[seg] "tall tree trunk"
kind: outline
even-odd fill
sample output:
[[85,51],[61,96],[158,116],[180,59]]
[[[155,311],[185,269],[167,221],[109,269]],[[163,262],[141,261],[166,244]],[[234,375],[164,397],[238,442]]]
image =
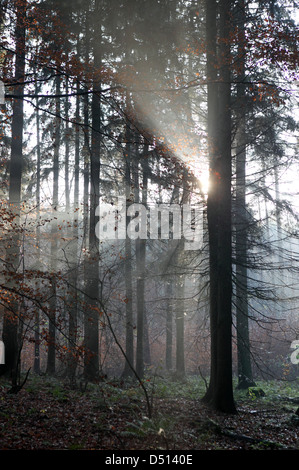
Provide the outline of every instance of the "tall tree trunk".
[[[214,53],[216,46],[216,2],[207,1],[207,51],[209,88],[208,93],[209,106],[208,127],[210,131],[209,140],[212,147],[210,155],[210,169],[213,176],[211,188],[208,199],[208,213],[210,261],[210,287],[211,343],[211,356],[212,360],[210,384],[204,400],[217,410],[232,413],[236,411],[233,398],[232,379],[232,311],[231,307],[232,285],[231,254],[231,117],[230,36],[230,0],[219,0],[219,54],[218,58],[219,74],[218,117],[215,116],[215,95],[211,96],[215,91],[211,86],[212,77],[215,77],[215,73],[212,69],[215,65]],[[218,133],[217,142],[215,136],[215,126]],[[212,115],[215,120],[211,121]]]
[[[11,133],[11,152],[9,182],[9,208],[14,218],[15,229],[13,228],[6,254],[9,280],[8,283],[13,288],[13,278],[19,266],[20,256],[20,232],[18,227],[20,223],[21,188],[22,180],[23,152],[23,132],[24,122],[23,99],[24,87],[23,83],[25,74],[25,43],[26,15],[27,1],[24,0],[17,2],[16,13],[16,26],[15,30],[16,44],[16,52],[15,73],[16,93],[19,97],[13,101],[13,111]],[[10,304],[10,310],[6,309],[4,313],[3,328],[3,340],[5,347],[5,364],[2,368],[1,373],[6,373],[11,374],[12,382],[12,386],[16,385],[18,374],[19,345],[18,344],[18,315],[20,307],[19,302],[12,297]]]
[[[51,254],[50,269],[53,274],[51,282],[51,295],[49,303],[49,338],[47,362],[47,373],[51,375],[55,374],[56,366],[56,327],[57,293],[57,284],[56,280],[58,247],[58,221],[57,217],[58,213],[59,197],[59,156],[61,137],[61,122],[60,115],[61,109],[60,102],[60,98],[56,98],[56,117],[54,127],[54,150],[53,173],[52,217],[51,226]],[[60,76],[56,76],[56,94],[60,96],[61,84],[61,80]]]
[[[136,355],[136,372],[140,378],[144,378],[144,351],[145,329],[145,300],[144,296],[145,282],[146,244],[146,240],[141,238],[136,238],[136,264],[137,278],[136,282],[137,320],[137,332]],[[139,166],[137,160],[134,168],[135,176],[134,184],[135,190],[135,202],[139,204]],[[145,207],[147,203],[147,178],[143,178],[142,203]]]
[[220,14],[220,41],[219,52],[221,64],[219,79],[219,136],[218,140],[219,148],[219,193],[220,197],[218,201],[219,207],[218,228],[219,232],[218,245],[218,284],[217,353],[217,381],[214,393],[213,405],[219,410],[225,412],[236,412],[233,398],[232,379],[232,263],[232,232],[231,209],[231,177],[232,173],[231,164],[231,87],[230,64],[230,35],[231,31],[230,22],[231,0],[220,0],[219,4]]
[[248,311],[247,274],[247,233],[248,227],[246,207],[246,110],[245,79],[245,0],[240,0],[237,6],[238,10],[236,15],[238,32],[238,58],[239,62],[238,66],[237,103],[238,108],[236,111],[237,121],[236,144],[236,212],[235,216],[236,244],[236,318],[237,340],[238,362],[238,388],[242,389],[255,385],[253,381],[250,354],[249,325]]
[[95,77],[93,86],[92,107],[92,124],[90,174],[90,210],[89,233],[89,252],[90,256],[89,275],[87,282],[86,290],[87,296],[86,300],[89,307],[85,315],[85,347],[84,370],[86,379],[91,381],[99,379],[99,321],[98,300],[100,292],[99,287],[100,282],[99,263],[99,242],[96,235],[96,226],[99,220],[98,211],[100,200],[99,196],[100,188],[100,166],[101,144],[101,109],[100,96],[98,92],[100,89],[100,83],[98,76],[101,65],[101,21],[100,1],[96,0],[95,5],[95,22],[93,44]]
[[[281,199],[279,183],[279,157],[275,155],[274,164],[274,172],[275,194],[275,210],[276,226],[277,248],[276,246],[277,253],[276,255],[279,268],[280,269],[284,267],[283,244],[282,219],[281,214]],[[280,277],[279,275],[280,270],[275,281],[279,283],[277,293],[278,297],[275,310],[276,312],[276,316],[279,320],[283,312],[283,307],[281,299],[283,298],[285,281],[283,278],[285,273],[282,270]]]
[[[132,274],[132,252],[131,239],[126,235],[125,242],[125,278],[126,300],[126,313],[125,318],[126,346],[125,348],[126,358],[123,374],[124,377],[134,376],[134,373],[132,369],[134,366],[134,336],[133,313],[133,297]],[[125,193],[126,205],[132,202],[131,185],[131,131],[129,118],[127,119],[126,126],[126,139],[125,156],[124,160],[125,164]],[[128,225],[130,220],[126,213],[126,228]],[[129,109],[129,96],[127,93],[127,106]]]
[[[185,274],[180,272],[176,274],[176,280],[175,280],[177,296],[176,303],[176,373],[178,378],[180,379],[184,378],[185,374]],[[176,267],[179,271],[183,268],[182,264],[182,260],[183,254],[181,244],[177,248],[175,257],[176,261]],[[181,203],[183,207],[190,200],[188,191],[186,187],[186,180],[187,176],[185,172],[183,183],[183,191]]]
[[210,174],[209,175],[209,189],[207,203],[207,213],[209,248],[209,268],[210,272],[209,291],[209,305],[210,315],[211,353],[210,378],[209,387],[204,397],[204,401],[209,402],[212,397],[212,392],[215,386],[217,367],[216,353],[217,339],[217,276],[218,254],[218,231],[217,214],[218,206],[217,195],[218,189],[217,168],[216,164],[217,160],[217,130],[216,125],[218,117],[218,84],[217,61],[217,50],[216,46],[217,40],[217,24],[216,20],[217,14],[217,4],[216,0],[206,0],[206,19],[207,77],[208,105],[207,126],[209,161]]
[[[82,152],[84,168],[83,185],[83,241],[82,245],[83,249],[83,290],[87,292],[87,290],[89,279],[89,259],[87,254],[88,250],[89,224],[89,219],[90,205],[89,201],[90,181],[90,173],[91,149],[89,126],[90,124],[90,110],[89,112],[90,104],[89,95],[85,94],[83,98],[84,100],[83,110],[84,128],[84,142]],[[90,38],[89,15],[86,13],[85,26],[85,37],[84,52],[86,63],[89,59],[90,49]],[[84,346],[87,347],[86,328],[88,327],[87,322],[87,313],[85,313],[83,321],[84,325]],[[88,298],[86,298],[87,305],[89,301]],[[86,363],[86,358],[84,358],[84,362]],[[87,354],[86,350],[85,354]]]
[[[84,132],[84,140],[82,154],[84,167],[83,170],[83,225],[83,236],[84,238],[83,243],[83,247],[86,248],[87,244],[88,231],[88,227],[89,199],[89,190],[90,180],[89,176],[90,170],[89,166],[90,164],[90,148],[89,121],[89,95],[85,93],[84,97],[83,110]],[[89,59],[90,45],[89,19],[89,15],[87,13],[85,23],[85,40],[84,49],[85,59],[87,63]]]
[[[144,267],[143,276],[144,287],[143,292],[143,299],[144,321],[144,364],[150,367],[151,363],[151,358],[150,337],[148,317],[146,309],[145,298],[145,286],[146,278],[145,280],[146,258],[146,240],[142,240],[144,247],[143,253],[144,259],[143,263]],[[148,179],[149,171],[147,158],[148,152],[148,144],[144,144],[144,148],[141,162],[142,170],[142,203],[144,207],[147,207],[148,183]]]
[[[69,111],[70,105],[68,100],[68,96],[66,96],[65,101],[65,131],[64,135],[65,141],[65,162],[64,160],[65,173],[64,177],[65,183],[65,206],[66,214],[69,215],[70,205],[70,190],[69,173],[70,169],[69,166],[70,144],[69,145],[70,139],[69,116]],[[66,77],[66,95],[68,95],[69,89],[68,77]]]
[[[75,154],[74,189],[74,200],[73,217],[72,240],[70,244],[70,285],[69,324],[69,350],[68,375],[71,381],[73,381],[75,377],[77,363],[76,362],[77,322],[78,324],[78,291],[77,287],[78,281],[78,240],[79,236],[78,225],[79,195],[79,167],[80,149],[79,145],[80,139],[79,127],[80,111],[80,99],[78,94],[76,100],[76,112],[75,119],[76,123],[75,130]],[[78,39],[77,51],[79,56],[79,41]],[[77,92],[79,92],[79,82],[77,82]]]
[[[37,150],[36,185],[36,195],[37,217],[37,224],[36,231],[37,245],[38,255],[37,253],[38,263],[38,270],[40,267],[40,256],[41,252],[40,247],[41,238],[40,227],[40,208],[41,200],[40,196],[41,176],[41,154],[40,131],[40,124],[39,101],[36,97],[36,124]],[[34,360],[34,372],[39,375],[40,371],[40,311],[37,309],[35,316],[35,340],[34,345],[35,349]],[[35,89],[36,96],[38,93],[37,80],[36,82]]]
[[98,222],[98,217],[96,211],[99,205],[100,163],[100,136],[98,132],[100,121],[100,105],[98,97],[95,92],[92,101],[92,118],[93,122],[91,160],[90,163],[90,209],[89,232],[89,262],[87,276],[88,274],[86,289],[86,301],[88,306],[85,315],[85,375],[87,379],[92,380],[97,379],[99,374],[99,315],[97,310],[97,306],[99,295],[99,254],[98,241],[96,237],[96,225]]

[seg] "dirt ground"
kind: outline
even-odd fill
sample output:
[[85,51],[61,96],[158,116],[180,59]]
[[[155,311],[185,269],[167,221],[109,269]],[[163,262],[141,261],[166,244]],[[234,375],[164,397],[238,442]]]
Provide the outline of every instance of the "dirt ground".
[[280,400],[272,404],[262,399],[236,401],[238,412],[235,416],[217,413],[204,406],[199,399],[172,398],[163,398],[155,397],[152,418],[148,419],[144,398],[127,391],[116,399],[112,393],[97,394],[86,391],[82,393],[72,390],[50,389],[46,387],[36,388],[25,387],[17,394],[9,394],[6,387],[0,385],[0,450],[111,450],[115,451],[128,450],[159,450],[163,451],[194,450],[299,450],[299,417],[295,413],[297,405],[286,400]]

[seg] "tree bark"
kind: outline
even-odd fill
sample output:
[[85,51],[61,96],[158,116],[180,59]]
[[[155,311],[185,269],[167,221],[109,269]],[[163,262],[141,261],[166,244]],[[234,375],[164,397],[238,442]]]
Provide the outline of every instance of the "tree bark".
[[[146,239],[136,238],[136,267],[137,277],[136,284],[137,318],[137,332],[136,355],[136,371],[139,378],[144,378],[144,351],[145,329],[145,300],[144,296],[145,284],[145,274],[146,252]],[[138,162],[136,162],[135,169],[135,200],[137,204],[139,201],[139,181],[138,177],[139,167]],[[146,189],[147,179],[143,180],[142,203],[145,207],[147,203],[146,197],[147,197]]]
[[206,403],[212,399],[212,391],[215,386],[217,367],[217,338],[216,334],[217,330],[216,324],[217,316],[217,276],[218,254],[218,224],[217,220],[218,200],[218,180],[216,176],[217,172],[217,139],[218,97],[217,47],[216,49],[217,33],[217,24],[216,20],[217,12],[217,4],[216,0],[206,0],[206,34],[207,62],[206,66],[208,83],[207,87],[208,97],[207,131],[208,139],[209,165],[209,189],[207,203],[207,213],[209,248],[209,295],[210,327],[211,343],[210,352],[211,356],[210,361],[210,381],[208,389],[203,399]]
[[173,366],[172,359],[173,337],[173,323],[172,296],[173,298],[172,291],[172,283],[167,280],[165,289],[166,293],[166,335],[166,370],[171,371]]
[[[78,280],[79,276],[78,267],[78,241],[79,237],[78,222],[79,196],[79,160],[80,156],[79,151],[80,128],[78,124],[75,127],[75,163],[74,178],[75,182],[74,187],[74,196],[73,219],[72,240],[70,243],[70,271],[69,316],[69,350],[68,371],[68,375],[71,381],[74,381],[77,365],[76,349],[77,335],[78,313]],[[76,108],[75,117],[76,123],[79,123],[80,115],[80,100],[77,94],[76,103]],[[80,51],[79,44],[79,40],[77,40],[77,51],[79,56]],[[79,91],[79,84],[77,81],[77,91]]]
[[[54,150],[53,173],[52,217],[51,226],[51,261],[50,259],[51,271],[53,274],[51,282],[51,293],[49,305],[49,332],[47,364],[47,373],[51,375],[55,374],[56,364],[56,313],[57,305],[57,284],[56,280],[58,247],[58,229],[57,216],[59,200],[59,156],[61,137],[61,121],[59,116],[61,111],[60,98],[56,98],[56,117],[54,125]],[[61,80],[58,75],[56,78],[56,94],[59,95],[61,87]]]
[[[208,213],[210,260],[210,307],[211,329],[211,377],[209,387],[203,400],[218,411],[233,413],[236,411],[233,398],[232,381],[232,321],[231,298],[232,294],[231,243],[231,230],[232,226],[231,217],[231,116],[230,37],[230,0],[219,0],[219,44],[218,63],[219,71],[218,104],[215,100],[215,88],[211,86],[215,79],[215,56],[217,33],[216,24],[216,2],[207,1],[207,67],[209,83],[208,90],[208,104],[209,108],[208,123],[210,153],[211,188],[209,192],[207,209]],[[218,106],[218,116],[214,113]],[[214,131],[218,132],[217,139]]]
[[238,388],[242,389],[255,385],[252,375],[250,352],[248,309],[247,276],[247,245],[248,227],[246,207],[246,110],[245,79],[245,4],[244,0],[240,0],[237,6],[238,10],[236,15],[238,32],[238,56],[237,99],[236,122],[237,126],[236,137],[236,197],[235,212],[236,248],[236,318],[237,340],[238,362]]
[[[98,380],[99,376],[99,319],[98,300],[100,292],[99,287],[100,283],[99,260],[99,242],[96,236],[96,226],[99,220],[97,213],[100,201],[99,195],[100,189],[100,168],[101,146],[101,107],[100,98],[97,92],[101,86],[97,76],[101,67],[101,22],[100,1],[96,0],[95,5],[95,22],[93,43],[94,63],[95,77],[93,85],[94,92],[92,98],[92,124],[90,174],[90,210],[89,233],[89,253],[90,257],[89,274],[87,281],[86,291],[87,295],[86,301],[89,306],[85,315],[85,347],[84,372],[86,379],[91,381]],[[97,35],[100,36],[99,40]]]
[[[27,1],[23,0],[17,3],[16,14],[16,26],[15,30],[16,44],[15,79],[16,87],[16,94],[20,97],[14,100],[11,133],[11,151],[9,181],[9,209],[14,217],[13,220],[15,225],[12,230],[6,253],[6,257],[8,269],[9,284],[14,284],[13,280],[19,266],[20,256],[20,232],[19,228],[21,211],[21,194],[23,159],[23,138],[24,118],[23,101],[24,87],[23,83],[25,74],[25,45],[26,15]],[[10,304],[10,308],[4,311],[3,328],[3,332],[2,336],[5,347],[5,364],[2,368],[1,373],[10,374],[12,378],[12,384],[16,385],[18,370],[19,350],[18,341],[18,317],[20,306],[19,301],[13,298]]]
[[[41,200],[40,196],[41,174],[41,153],[40,130],[40,124],[39,101],[37,97],[36,102],[36,121],[37,151],[37,163],[36,172],[37,176],[36,183],[36,196],[37,218],[36,236],[37,240],[37,246],[38,270],[40,267],[40,244],[41,240],[40,225],[40,208]],[[35,349],[34,360],[34,372],[39,375],[40,371],[40,313],[37,309],[35,316],[35,323],[34,327],[35,335],[35,341],[34,345]],[[37,96],[38,94],[37,80],[35,86],[35,92]]]
[[[184,310],[184,275],[178,274],[176,276],[176,290],[177,294],[176,303],[176,362],[176,375],[178,379],[183,379],[185,375],[185,355],[184,332],[184,323],[185,325]],[[179,259],[179,253],[178,256]]]
[[[124,377],[133,377],[134,373],[132,369],[134,366],[134,336],[133,313],[133,297],[132,274],[132,252],[131,239],[126,235],[125,242],[125,279],[126,301],[125,327],[126,341],[126,349],[125,347],[126,359],[123,374]],[[129,119],[126,119],[126,132],[125,163],[125,193],[126,205],[132,202],[131,187],[131,132]],[[129,107],[129,94],[127,94],[126,99],[128,109]],[[126,212],[126,228],[129,223],[129,218]]]

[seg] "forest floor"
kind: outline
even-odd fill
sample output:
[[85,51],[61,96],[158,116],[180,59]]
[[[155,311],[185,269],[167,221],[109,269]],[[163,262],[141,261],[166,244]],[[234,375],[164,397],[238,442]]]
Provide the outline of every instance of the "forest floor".
[[299,388],[298,380],[292,383],[270,382],[258,383],[265,391],[265,397],[248,396],[247,392],[236,391],[235,399],[238,412],[234,415],[216,413],[202,404],[200,399],[204,392],[204,382],[198,377],[189,378],[180,383],[164,379],[154,379],[146,382],[148,396],[152,405],[152,415],[149,419],[144,392],[135,382],[125,384],[118,381],[106,381],[99,384],[88,384],[85,390],[75,389],[62,380],[32,375],[17,395],[8,393],[10,384],[0,379],[0,450],[107,450],[111,451],[156,450],[165,451],[194,450],[299,450],[299,417],[295,413],[298,408]]

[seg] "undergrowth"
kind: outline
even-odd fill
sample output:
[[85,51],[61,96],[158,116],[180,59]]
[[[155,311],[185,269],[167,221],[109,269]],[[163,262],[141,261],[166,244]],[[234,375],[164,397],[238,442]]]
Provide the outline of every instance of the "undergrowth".
[[[239,417],[221,417],[202,408],[201,400],[206,390],[205,380],[197,376],[189,376],[180,381],[170,377],[148,376],[143,381],[152,407],[152,415],[148,416],[144,390],[136,380],[106,379],[97,383],[89,383],[83,388],[60,377],[39,376],[32,374],[23,389],[16,395],[9,395],[10,383],[3,378],[0,379],[1,404],[0,413],[7,446],[14,446],[20,441],[22,445],[27,445],[27,434],[39,439],[39,443],[29,442],[44,448],[60,446],[74,450],[101,446],[107,448],[127,448],[132,445],[142,449],[151,446],[164,449],[192,447],[204,448],[232,446],[230,429],[235,429],[237,434],[256,435],[257,441],[249,445],[265,446],[283,432],[288,432],[292,439],[298,425],[295,412],[299,405],[299,381],[256,381],[256,387],[263,390],[265,396],[258,396],[245,390],[238,390],[234,380],[234,395],[237,408],[240,412]],[[285,436],[283,444],[289,445],[289,437]],[[263,441],[264,431],[268,440]]]

